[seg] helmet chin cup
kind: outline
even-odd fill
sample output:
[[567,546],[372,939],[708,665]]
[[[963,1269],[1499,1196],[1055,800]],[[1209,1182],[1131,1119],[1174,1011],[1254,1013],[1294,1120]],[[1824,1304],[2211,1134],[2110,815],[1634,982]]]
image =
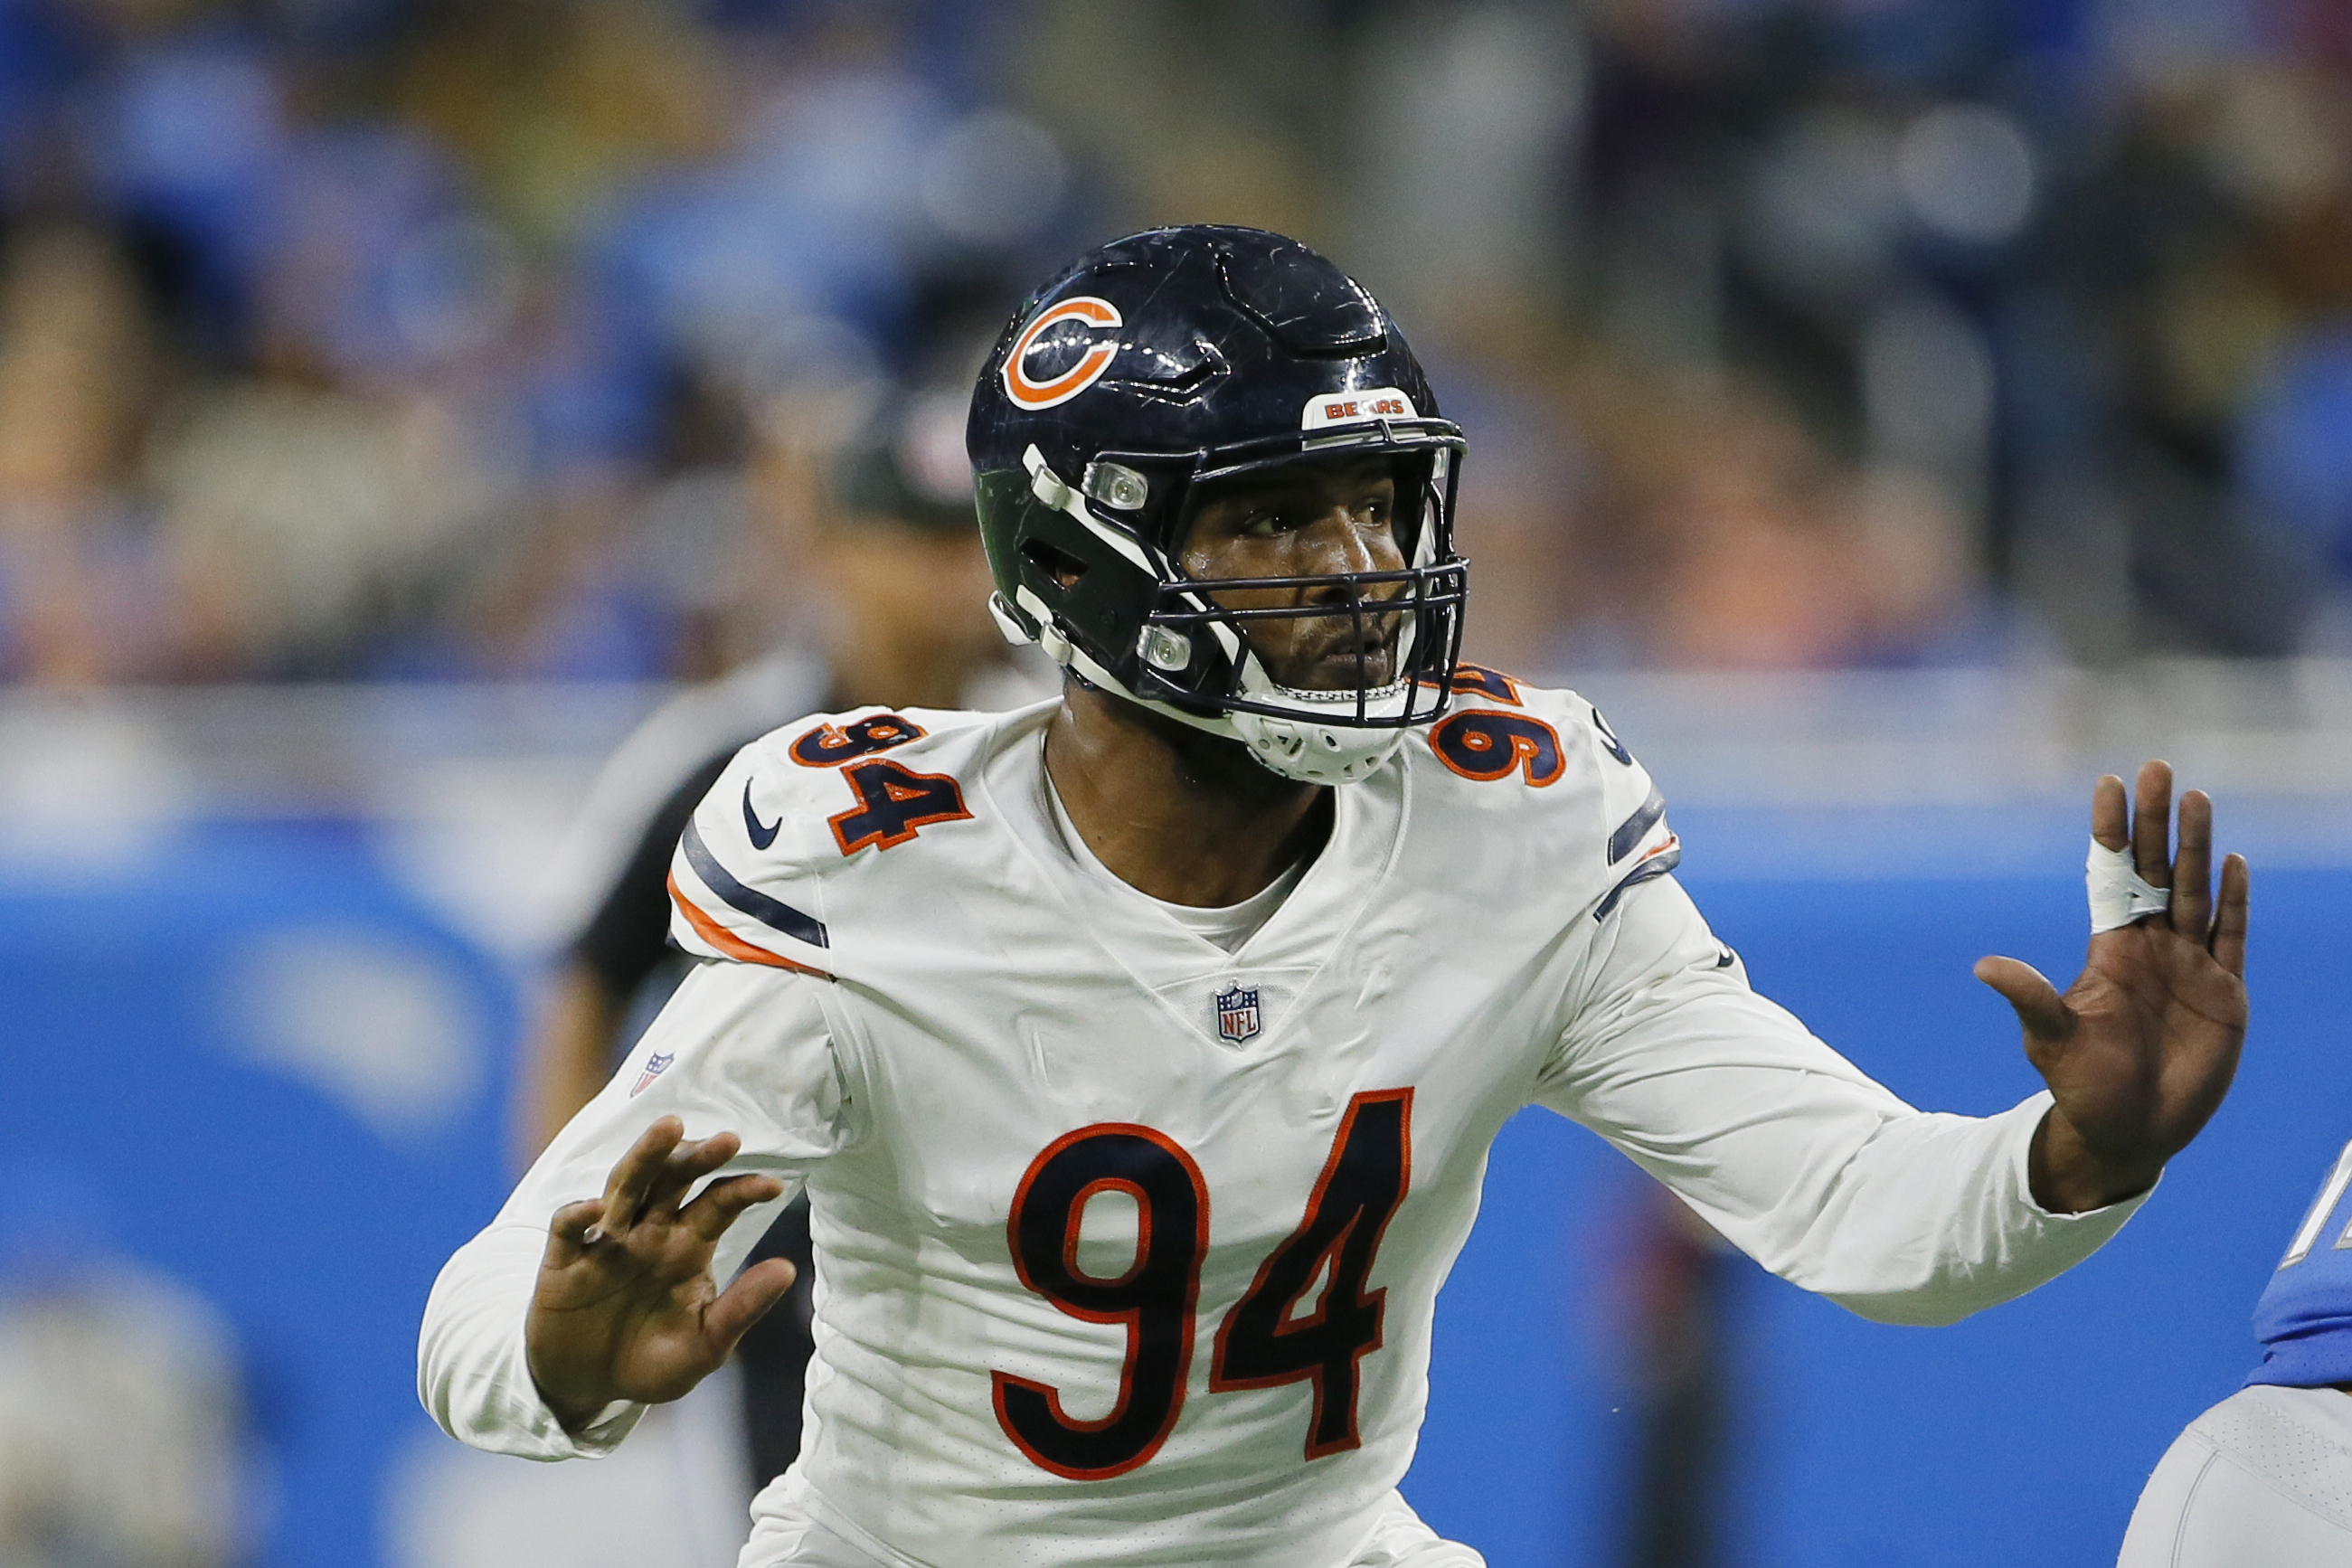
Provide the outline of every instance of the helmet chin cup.
[[1307,719],[1281,718],[1258,712],[1236,711],[1225,716],[1235,735],[1260,764],[1284,778],[1310,784],[1335,785],[1361,782],[1386,763],[1403,742],[1409,731],[1401,728],[1373,730],[1318,724]]
[[[1410,731],[1400,724],[1376,727],[1332,721],[1318,709],[1343,709],[1352,714],[1360,700],[1357,690],[1309,691],[1274,682],[1255,653],[1244,653],[1238,684],[1244,693],[1287,710],[1275,713],[1261,708],[1231,710],[1223,717],[1259,763],[1283,777],[1315,784],[1352,784],[1370,775],[1396,752]],[[1399,680],[1385,688],[1360,694],[1368,716],[1391,720],[1402,713],[1409,700],[1409,681]]]
[[[1254,656],[1246,660],[1248,681],[1254,690],[1287,700],[1297,710],[1280,714],[1239,710],[1207,713],[1192,711],[1138,693],[1048,623],[1035,640],[1055,661],[1087,684],[1201,731],[1239,742],[1256,762],[1276,775],[1304,784],[1336,786],[1369,778],[1396,752],[1411,731],[1407,727],[1365,728],[1321,721],[1312,708],[1325,703],[1354,705],[1354,692],[1307,692],[1276,685],[1266,679]],[[1376,709],[1401,708],[1407,701],[1406,682],[1399,682],[1378,696]]]

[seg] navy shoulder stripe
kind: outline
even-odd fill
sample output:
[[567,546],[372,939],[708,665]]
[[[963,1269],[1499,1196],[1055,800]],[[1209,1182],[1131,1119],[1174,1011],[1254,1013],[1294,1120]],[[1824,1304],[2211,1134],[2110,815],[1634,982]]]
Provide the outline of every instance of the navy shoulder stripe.
[[1612,834],[1608,843],[1608,862],[1612,865],[1622,860],[1636,847],[1641,840],[1664,813],[1664,802],[1659,791],[1654,787],[1646,799]]
[[799,942],[820,948],[830,946],[824,923],[737,880],[709,852],[692,819],[688,819],[680,841],[690,866],[706,885],[735,910]]
[[1678,845],[1663,849],[1640,864],[1624,877],[1600,902],[1593,911],[1596,921],[1604,920],[1612,912],[1627,891],[1640,884],[1664,877],[1675,869],[1679,864],[1681,850]]

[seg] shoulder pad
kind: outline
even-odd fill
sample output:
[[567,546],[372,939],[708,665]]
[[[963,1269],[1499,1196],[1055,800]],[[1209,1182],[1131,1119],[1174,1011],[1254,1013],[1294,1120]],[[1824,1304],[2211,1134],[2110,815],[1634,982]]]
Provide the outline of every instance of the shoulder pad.
[[688,952],[834,975],[827,921],[828,885],[877,851],[906,842],[925,826],[969,819],[958,777],[996,715],[866,708],[838,714],[812,715],[772,731],[740,750],[689,818],[671,864],[672,935]]
[[1468,782],[1461,795],[1481,808],[1567,814],[1570,819],[1554,840],[1581,859],[1596,849],[1599,864],[1579,874],[1601,873],[1594,918],[1606,919],[1630,888],[1667,874],[1680,862],[1680,842],[1665,821],[1665,803],[1648,774],[1591,702],[1572,690],[1536,688],[1486,667],[1462,663],[1453,674],[1453,706],[1426,732],[1427,752],[1447,774]]

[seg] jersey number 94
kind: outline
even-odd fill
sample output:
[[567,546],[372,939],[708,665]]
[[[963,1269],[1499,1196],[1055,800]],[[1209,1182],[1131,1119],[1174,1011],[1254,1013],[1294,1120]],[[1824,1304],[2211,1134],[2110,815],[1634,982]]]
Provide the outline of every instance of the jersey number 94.
[[[1117,1401],[1107,1415],[1082,1421],[1066,1412],[1056,1388],[1000,1371],[992,1375],[994,1408],[1003,1429],[1033,1462],[1072,1479],[1108,1479],[1146,1463],[1171,1432],[1184,1401],[1194,1342],[1201,1267],[1209,1241],[1210,1195],[1198,1166],[1181,1146],[1155,1130],[1130,1123],[1101,1123],[1063,1135],[1034,1160],[1016,1190],[1006,1227],[1013,1261],[1024,1285],[1074,1318],[1126,1328],[1127,1342]],[[1314,1396],[1304,1456],[1310,1459],[1357,1447],[1358,1360],[1381,1346],[1385,1290],[1365,1289],[1384,1231],[1410,1184],[1412,1089],[1361,1092],[1349,1102],[1298,1227],[1263,1261],[1249,1289],[1225,1316],[1216,1333],[1208,1389],[1216,1394],[1309,1381]],[[1111,1190],[1128,1194],[1137,1205],[1138,1241],[1132,1264],[1116,1278],[1084,1273],[1077,1259],[1081,1219],[1090,1198]],[[1298,1310],[1318,1280],[1328,1281],[1310,1310]]]

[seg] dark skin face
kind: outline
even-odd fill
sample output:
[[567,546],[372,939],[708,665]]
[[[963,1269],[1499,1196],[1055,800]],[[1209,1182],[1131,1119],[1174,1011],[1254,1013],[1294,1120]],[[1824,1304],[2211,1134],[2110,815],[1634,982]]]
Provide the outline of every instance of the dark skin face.
[[[1225,907],[1254,895],[1320,847],[1329,821],[1328,788],[1291,782],[1263,768],[1238,742],[1204,733],[1131,703],[1072,683],[1046,737],[1046,767],[1071,820],[1098,858],[1124,881],[1162,900],[1201,907]],[[1388,460],[1352,457],[1305,461],[1205,490],[1196,497],[1178,563],[1189,576],[1206,581],[1335,575],[1402,570],[1405,562],[1394,531],[1395,484]],[[1299,689],[1353,688],[1360,652],[1365,679],[1377,686],[1392,679],[1401,615],[1349,615],[1347,586],[1327,586],[1220,591],[1211,597],[1228,609],[1331,605],[1336,613],[1251,622],[1249,641],[1276,681]],[[1403,586],[1388,583],[1367,591],[1367,598],[1394,599]]]
[[[1392,464],[1381,457],[1301,462],[1238,482],[1205,489],[1196,500],[1178,564],[1194,580],[1268,579],[1402,571],[1406,565],[1395,530],[1396,497]],[[1333,614],[1322,616],[1266,618],[1244,623],[1253,647],[1275,681],[1299,689],[1347,689],[1358,685],[1360,652],[1363,684],[1378,687],[1392,680],[1402,616]],[[1226,609],[1297,608],[1324,603],[1341,612],[1350,600],[1346,586],[1225,591],[1211,597]],[[1365,598],[1393,601],[1406,590],[1402,583],[1372,584]]]

